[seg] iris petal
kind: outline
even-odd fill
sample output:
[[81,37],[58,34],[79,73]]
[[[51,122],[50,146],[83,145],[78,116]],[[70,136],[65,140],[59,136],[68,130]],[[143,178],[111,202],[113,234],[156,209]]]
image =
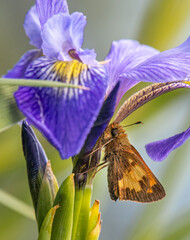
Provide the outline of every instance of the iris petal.
[[181,133],[171,137],[170,138],[154,142],[146,145],[145,147],[148,155],[155,161],[162,161],[168,156],[170,152],[184,144],[187,139],[190,138],[190,126],[187,130]]
[[36,8],[36,5],[34,5],[28,12],[26,15],[24,24],[24,28],[27,36],[28,36],[30,40],[30,44],[40,49],[41,49],[42,42],[41,35],[41,27],[38,16]]
[[122,80],[122,81],[118,95],[117,104],[125,92],[138,83],[139,81],[134,80],[132,81],[124,76],[125,77],[120,77],[121,74],[128,72],[142,62],[154,55],[158,53],[159,51],[153,48],[146,45],[141,45],[138,41],[130,40],[121,40],[116,42],[116,41],[113,42],[109,53],[106,58],[106,60],[110,60],[110,61],[107,65],[109,76],[109,86],[107,91],[107,95],[108,95],[117,82],[117,81]]
[[73,49],[77,50],[81,47],[83,40],[83,31],[86,24],[86,20],[84,15],[81,13],[73,13],[72,15],[68,15],[60,14],[54,16],[50,19],[47,22],[44,26],[44,28],[42,34],[42,38],[43,42],[42,47],[44,54],[50,57],[54,57],[58,58],[58,56],[62,56],[62,60],[69,60],[70,58],[68,52]]
[[91,65],[96,65],[99,63],[96,60],[96,53],[94,49],[81,49],[77,52],[79,56],[83,63]]
[[70,13],[69,12],[67,2],[66,0],[36,0],[37,11],[38,13],[39,19],[42,27],[43,29],[43,26],[47,21],[50,18],[54,15],[61,13],[66,14]]
[[104,102],[104,103],[96,120],[86,140],[83,148],[84,152],[85,153],[90,152],[94,146],[98,139],[104,131],[111,119],[114,113],[115,109],[117,94],[119,89],[120,83],[121,82],[118,82],[111,92],[108,97]]
[[45,79],[56,81],[62,81],[85,86],[90,88],[89,91],[73,88],[66,88],[62,89],[58,88],[37,88],[21,87],[15,94],[16,101],[19,108],[29,120],[33,124],[39,129],[52,144],[59,150],[60,154],[63,159],[76,155],[80,150],[84,143],[87,136],[97,117],[103,102],[107,84],[107,75],[104,67],[100,65],[93,67],[84,64],[75,60],[70,62],[58,61],[44,57],[42,57],[31,64],[26,73],[26,78]]
[[30,50],[24,54],[21,58],[16,64],[13,68],[13,69],[8,71],[8,73],[3,77],[8,78],[24,78],[24,76],[26,69],[30,63],[41,56],[41,50],[35,49],[34,50]]
[[137,66],[129,72],[123,75],[125,76],[125,77],[135,81],[156,82],[167,82],[172,81],[183,80],[188,77],[190,76],[190,36],[184,43],[177,47],[163,52],[156,55],[150,58],[144,62]]

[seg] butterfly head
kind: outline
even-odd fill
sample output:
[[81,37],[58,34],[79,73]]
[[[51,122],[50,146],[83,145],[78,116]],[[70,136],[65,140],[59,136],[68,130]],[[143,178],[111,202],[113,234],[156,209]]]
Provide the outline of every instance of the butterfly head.
[[126,135],[125,131],[122,126],[114,122],[110,124],[106,129],[103,134],[102,139],[102,144],[104,144],[110,141],[114,142],[115,141],[124,141],[122,140],[126,141],[127,140],[128,142],[127,133]]

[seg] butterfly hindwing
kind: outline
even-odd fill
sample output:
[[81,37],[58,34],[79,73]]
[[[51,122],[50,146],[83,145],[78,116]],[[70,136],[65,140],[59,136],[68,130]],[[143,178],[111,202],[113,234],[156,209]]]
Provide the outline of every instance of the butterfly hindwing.
[[131,145],[119,150],[119,154],[111,154],[109,158],[110,164],[108,168],[108,183],[110,195],[112,200],[117,200],[119,197],[119,200],[128,200],[140,202],[152,202],[161,199],[165,196],[165,192],[163,187],[145,163],[140,155],[136,149]]

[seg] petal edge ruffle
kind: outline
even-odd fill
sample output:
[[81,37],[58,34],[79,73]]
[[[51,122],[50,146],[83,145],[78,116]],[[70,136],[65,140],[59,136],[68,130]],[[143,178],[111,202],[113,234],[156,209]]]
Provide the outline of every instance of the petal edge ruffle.
[[53,57],[57,58],[61,56],[61,60],[71,60],[69,53],[70,50],[78,50],[81,48],[83,40],[83,34],[84,28],[86,24],[86,20],[85,16],[81,13],[76,12],[71,15],[67,15],[61,14],[56,15],[47,21],[42,32],[42,42],[43,40],[42,47],[43,51],[46,56]]
[[36,8],[36,5],[34,5],[28,12],[26,15],[24,23],[24,27],[26,35],[28,36],[30,40],[30,44],[36,47],[37,48],[41,49],[42,42],[41,35],[41,27],[38,16]]
[[47,21],[49,19],[54,15],[61,13],[68,14],[69,14],[69,12],[67,2],[66,0],[36,0],[36,5],[39,18],[42,28]]

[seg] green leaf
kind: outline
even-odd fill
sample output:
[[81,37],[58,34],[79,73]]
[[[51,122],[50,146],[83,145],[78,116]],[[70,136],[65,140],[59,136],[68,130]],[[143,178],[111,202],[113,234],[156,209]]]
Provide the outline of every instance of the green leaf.
[[0,86],[0,126],[0,132],[1,132],[12,126],[13,124],[17,124],[16,123],[24,118],[22,114],[19,111],[15,102],[15,100],[13,94],[17,89],[18,88],[14,87]]
[[59,205],[57,205],[55,206],[49,210],[46,216],[40,229],[40,233],[39,234],[38,240],[50,240],[52,227],[53,220],[56,212],[57,208],[59,208]]
[[71,84],[61,82],[57,82],[48,80],[30,79],[22,79],[4,78],[0,78],[0,85],[17,86],[23,86],[40,87],[55,87],[66,88],[64,87],[71,88],[77,88],[85,90],[89,90],[89,88],[83,86]]
[[90,89],[83,86],[82,86],[71,84],[64,83],[60,82],[56,82],[45,80],[24,79],[16,79],[0,78],[0,117],[1,115],[0,122],[0,132],[1,132],[5,130],[23,119],[24,117],[19,111],[19,109],[18,109],[13,95],[15,91],[16,91],[18,86],[22,86],[41,87],[55,87],[66,88],[64,87],[71,88],[77,88],[85,90],[89,90]]
[[35,217],[33,208],[20,200],[16,198],[10,194],[6,192],[1,189],[0,190],[0,204],[2,204],[7,207],[30,219],[35,220]]
[[56,212],[53,223],[51,239],[54,240],[63,240],[63,239],[67,240],[71,239],[72,230],[73,222],[74,202],[75,190],[73,174],[72,174],[66,178],[59,189],[55,199],[54,205],[58,205],[60,206],[58,210]]
[[73,221],[72,236],[71,240],[75,240],[76,238],[78,223],[80,212],[82,204],[83,196],[83,190],[81,189],[79,189],[75,187],[75,197],[74,208]]
[[50,161],[48,161],[46,167],[42,182],[40,187],[37,205],[37,216],[38,228],[40,229],[46,215],[48,211],[52,208],[58,189],[58,185],[57,180],[54,175],[52,171]]

